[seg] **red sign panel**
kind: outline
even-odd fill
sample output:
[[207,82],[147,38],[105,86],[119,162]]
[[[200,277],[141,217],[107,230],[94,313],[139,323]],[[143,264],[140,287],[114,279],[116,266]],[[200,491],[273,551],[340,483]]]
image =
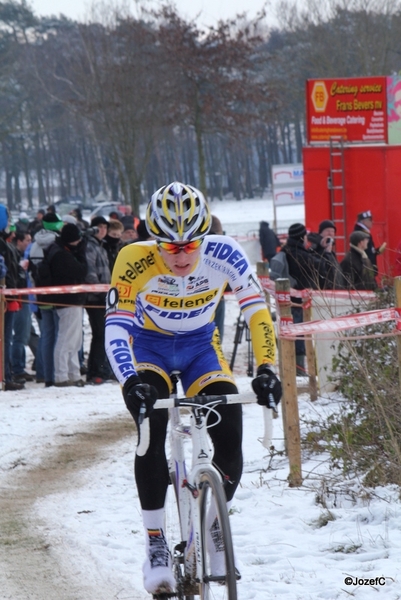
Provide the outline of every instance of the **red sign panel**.
[[308,80],[306,84],[307,105],[307,133],[308,143],[322,143],[327,142],[334,137],[342,137],[346,142],[387,143],[387,110],[386,77],[364,77],[360,78]]

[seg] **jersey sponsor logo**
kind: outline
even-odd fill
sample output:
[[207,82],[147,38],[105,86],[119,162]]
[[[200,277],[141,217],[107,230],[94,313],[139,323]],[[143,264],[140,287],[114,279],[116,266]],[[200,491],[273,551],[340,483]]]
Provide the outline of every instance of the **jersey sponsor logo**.
[[221,379],[232,381],[232,377],[227,373],[214,373],[212,374],[208,374],[202,378],[199,382],[199,386],[203,386],[208,383],[209,383],[214,380]]
[[189,282],[189,283],[186,287],[186,291],[189,292],[193,292],[198,293],[209,289],[209,282],[208,278],[204,276],[196,277],[191,276],[188,278]]
[[125,274],[117,276],[120,280],[128,283],[132,283],[137,277],[141,275],[150,267],[155,264],[155,257],[154,252],[150,251],[147,256],[142,258],[137,261],[133,261],[132,263],[127,261],[126,266]]
[[248,262],[244,256],[237,248],[233,248],[229,243],[225,243],[212,241],[208,241],[208,242],[203,255],[211,257],[216,259],[223,260],[234,267],[241,276],[245,272],[248,267]]
[[267,322],[261,321],[258,325],[262,326],[263,330],[264,343],[262,346],[264,353],[264,357],[270,362],[274,362],[275,352],[275,334],[271,324]]
[[158,278],[157,286],[157,290],[151,290],[157,293],[168,294],[177,296],[179,293],[179,285],[173,277],[166,276]]
[[120,372],[124,377],[128,377],[136,374],[129,345],[126,340],[122,339],[115,339],[110,342],[110,346],[112,353],[114,359]]
[[120,298],[129,298],[131,290],[131,286],[127,284],[117,283],[116,285],[116,289]]
[[223,264],[205,257],[204,259],[204,263],[208,266],[217,271],[222,272],[226,274],[228,278],[235,281],[237,278],[237,274],[233,268],[229,267],[225,264]]
[[189,319],[198,317],[214,307],[214,303],[212,303],[200,308],[186,312],[182,311],[177,311],[163,310],[156,307],[148,303],[145,307],[145,312],[149,314],[154,312],[158,317],[168,319],[174,320]]
[[184,297],[178,298],[174,298],[163,296],[159,296],[152,294],[146,295],[145,300],[153,305],[171,309],[189,309],[203,306],[208,303],[212,302],[218,293],[218,290],[210,290],[205,294],[201,294],[197,296],[193,296],[190,298]]

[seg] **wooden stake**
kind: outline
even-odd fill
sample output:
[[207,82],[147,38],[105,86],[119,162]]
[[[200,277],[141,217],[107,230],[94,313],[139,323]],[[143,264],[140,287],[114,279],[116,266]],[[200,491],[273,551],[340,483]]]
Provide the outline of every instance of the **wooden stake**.
[[[282,407],[283,417],[283,424],[287,453],[289,460],[290,472],[288,478],[290,487],[296,487],[302,485],[301,459],[300,430],[296,378],[296,369],[295,344],[293,340],[289,340],[282,338],[279,342],[279,357],[280,373],[283,389]],[[292,321],[290,291],[290,282],[286,279],[278,279],[276,282],[276,296],[278,315],[280,321]]]

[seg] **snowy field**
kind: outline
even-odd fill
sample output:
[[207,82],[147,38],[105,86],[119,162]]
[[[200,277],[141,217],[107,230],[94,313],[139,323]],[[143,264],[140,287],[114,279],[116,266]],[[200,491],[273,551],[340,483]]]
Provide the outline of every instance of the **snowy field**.
[[[0,597],[12,600],[102,600],[107,598],[121,600],[151,598],[143,591],[141,568],[144,556],[144,541],[133,472],[136,434],[116,383],[95,387],[60,389],[46,388],[32,382],[21,392],[0,393],[0,486],[2,499],[9,499],[8,508],[24,497],[25,514],[20,535],[42,540],[34,546],[29,557],[29,543],[23,544],[29,565],[40,552],[57,564],[57,572],[46,575],[57,583],[53,594],[22,593],[25,584],[0,564]],[[347,481],[331,470],[326,456],[303,457],[303,487],[288,488],[288,462],[285,456],[277,452],[271,457],[261,444],[262,428],[261,407],[252,405],[244,407],[244,474],[233,504],[232,524],[237,563],[243,577],[239,585],[239,600],[267,600],[281,598],[296,600],[373,599],[379,597],[394,600],[401,598],[401,509],[398,490],[391,487],[377,489],[362,495],[357,477]],[[212,209],[226,227],[254,223],[257,230],[259,219],[270,220],[270,208],[264,200],[214,202]],[[335,411],[342,399],[335,395],[310,402],[308,395],[300,395],[299,406],[302,428],[307,419]],[[226,311],[225,354],[230,359],[238,308],[233,300],[228,300]],[[242,341],[236,361],[235,371],[240,391],[248,391],[251,379],[246,376],[247,343]],[[277,451],[283,451],[282,413],[274,422],[273,443]],[[0,558],[7,566],[7,533],[3,528]],[[284,219],[303,220],[292,206]],[[67,579],[74,582],[74,593],[64,594]],[[81,444],[83,448],[78,460],[76,446]]]

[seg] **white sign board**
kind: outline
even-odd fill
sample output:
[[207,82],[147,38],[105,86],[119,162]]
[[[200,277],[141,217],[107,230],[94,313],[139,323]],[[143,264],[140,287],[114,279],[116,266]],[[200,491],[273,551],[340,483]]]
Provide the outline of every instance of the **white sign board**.
[[272,165],[272,172],[273,201],[275,206],[296,204],[300,204],[304,203],[304,184],[303,186],[304,177],[303,164],[301,163],[294,164]]

